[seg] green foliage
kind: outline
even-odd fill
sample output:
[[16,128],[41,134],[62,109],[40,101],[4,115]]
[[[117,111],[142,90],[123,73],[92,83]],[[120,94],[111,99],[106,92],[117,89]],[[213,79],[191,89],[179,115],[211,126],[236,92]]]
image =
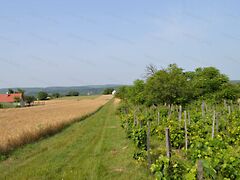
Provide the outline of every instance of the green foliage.
[[130,86],[123,86],[119,87],[119,88],[115,96],[118,98],[122,99],[127,101],[127,100],[130,96],[130,92],[129,94],[130,90]]
[[61,97],[60,93],[54,93],[50,96],[53,98],[57,98]]
[[147,134],[145,129],[143,128],[139,128],[137,129],[133,129],[131,133],[131,137],[134,142],[138,148],[146,150],[147,146],[146,141],[147,143]]
[[[233,103],[231,106],[232,111],[230,115],[223,103],[219,104],[214,103],[214,101],[209,100],[204,104],[208,107],[205,111],[205,116],[202,116],[200,100],[182,108],[188,111],[191,117],[186,119],[188,136],[188,150],[185,149],[184,113],[182,114],[183,118],[179,121],[176,107],[171,108],[167,106],[160,106],[153,108],[148,108],[132,106],[131,104],[125,104],[124,108],[128,110],[121,114],[123,126],[127,131],[128,135],[136,144],[139,149],[134,155],[134,158],[141,162],[147,162],[146,151],[146,129],[147,131],[146,122],[151,121],[151,139],[157,138],[157,142],[161,145],[161,149],[156,148],[156,145],[151,146],[152,159],[151,172],[155,175],[157,179],[196,179],[197,175],[197,164],[200,159],[202,162],[205,179],[240,179],[240,158],[239,160],[240,150],[239,146],[240,144],[240,112],[238,104]],[[165,141],[165,131],[166,127],[170,128],[170,139],[172,150],[172,155],[171,159],[166,158]],[[213,110],[217,111],[215,126],[214,130],[215,130],[214,138],[212,138],[213,116]],[[159,112],[160,118],[160,125],[158,125],[157,118],[157,112]],[[135,119],[142,123],[142,127],[138,124],[133,123]]]
[[8,89],[8,93],[11,94],[15,93],[16,92],[12,89]]
[[0,109],[3,108],[3,109],[8,108],[15,108],[18,106],[14,103],[0,103]]
[[177,67],[178,66],[174,64],[172,65],[168,65],[170,66],[166,69],[161,70],[157,72],[152,76],[147,79],[146,86],[146,100],[148,104],[165,104],[163,103],[174,104],[184,103],[189,100],[188,99],[188,94],[189,90],[186,76],[184,74],[182,69]]
[[139,105],[144,104],[145,100],[144,94],[145,84],[143,80],[136,80],[135,82],[134,80],[134,85],[130,88],[129,93],[129,98],[130,102],[134,104],[135,105]]
[[[149,151],[153,159],[152,160],[151,170],[157,179],[196,179],[197,175],[197,164],[201,159],[205,179],[240,179],[240,159],[238,158],[240,154],[240,110],[237,102],[240,92],[240,85],[230,84],[228,77],[214,67],[198,68],[193,72],[185,72],[174,63],[166,68],[158,71],[154,68],[147,69],[147,77],[146,82],[137,79],[132,86],[124,87],[120,88],[118,94],[124,104],[119,110],[120,115],[122,118],[122,127],[126,129],[127,137],[132,139],[138,149],[134,155],[134,158],[146,164],[147,162],[146,150],[147,130],[146,122],[151,122],[151,138],[156,139],[161,147],[160,151],[155,144]],[[172,149],[172,155],[170,159],[166,158],[165,140],[166,142],[165,131],[167,126],[170,130],[170,141]],[[184,123],[184,110],[188,111],[189,116]],[[183,112],[180,114],[178,104],[183,106]],[[213,127],[213,111],[217,112]],[[204,100],[204,107],[201,106]],[[182,119],[178,119],[181,114]],[[188,143],[186,148],[186,138]],[[225,99],[225,104],[222,103]],[[186,123],[187,131],[185,128]]]
[[224,84],[218,92],[216,93],[215,94],[214,98],[216,101],[224,99],[235,100],[237,100],[240,96],[239,97],[240,91],[240,89],[238,85],[234,84],[227,83],[229,84]]
[[184,174],[187,170],[187,168],[183,161],[179,159],[174,159],[174,158],[170,160],[170,159],[165,156],[161,155],[159,157],[154,164],[152,164],[150,169],[153,174],[155,174],[156,178],[159,179],[182,179],[182,177],[180,175]]
[[25,90],[24,90],[20,88],[19,89],[18,87],[17,92],[22,94],[22,97],[24,101],[25,99]]
[[21,98],[19,97],[14,97],[14,102],[18,102],[17,103],[21,101]]
[[68,92],[67,96],[79,96],[79,92],[75,91],[72,91]]
[[108,95],[113,93],[112,92],[114,91],[114,88],[106,88],[103,92],[104,95]]
[[227,99],[235,100],[240,97],[240,87],[237,85],[230,84],[228,77],[225,75],[220,73],[220,71],[214,67],[198,68],[193,72],[185,72],[175,64],[170,64],[167,68],[157,71],[155,67],[151,66],[148,67],[146,76],[147,78],[145,83],[143,80],[135,80],[132,86],[128,86],[120,87],[116,96],[135,105],[148,105],[146,106],[165,104],[186,104],[195,101],[199,99],[213,99],[217,102]]
[[213,67],[207,67],[205,68],[197,68],[191,80],[189,81],[192,83],[192,87],[194,91],[194,96],[197,97],[202,96],[216,92],[221,90],[223,85],[229,82],[228,76],[221,74],[219,70]]
[[48,96],[48,93],[44,92],[45,91],[40,91],[37,96],[38,100],[46,100]]
[[25,96],[25,100],[26,104],[30,106],[36,99],[34,96]]

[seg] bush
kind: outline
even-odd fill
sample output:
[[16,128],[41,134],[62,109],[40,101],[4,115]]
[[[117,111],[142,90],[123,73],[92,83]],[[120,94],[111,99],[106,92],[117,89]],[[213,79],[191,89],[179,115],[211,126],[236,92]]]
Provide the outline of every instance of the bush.
[[66,95],[69,96],[79,96],[79,92],[75,91],[71,91]]
[[112,92],[114,91],[114,88],[108,88],[104,90],[103,93],[104,95],[108,95],[113,93]]
[[52,96],[52,98],[59,98],[61,95],[58,93],[53,93]]
[[48,96],[48,93],[42,91],[40,92],[39,92],[37,96],[38,100],[46,100]]
[[26,104],[30,105],[29,106],[37,99],[33,96],[25,96],[25,100]]

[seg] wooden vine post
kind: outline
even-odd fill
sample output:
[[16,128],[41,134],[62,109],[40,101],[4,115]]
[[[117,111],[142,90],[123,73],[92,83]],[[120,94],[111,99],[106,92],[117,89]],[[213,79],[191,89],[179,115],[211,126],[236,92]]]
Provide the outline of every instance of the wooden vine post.
[[189,149],[188,148],[188,138],[187,125],[187,113],[188,112],[184,111],[184,122],[185,136],[185,150]]
[[136,114],[136,110],[134,110],[134,126],[138,125],[137,124]]
[[228,114],[231,115],[231,106],[228,106]]
[[174,112],[174,105],[172,103],[171,108],[171,112]]
[[202,107],[202,116],[204,119],[205,115],[205,102],[203,100],[202,104],[201,109]]
[[204,172],[203,167],[202,160],[198,160],[197,165],[197,180],[203,180],[204,178]]
[[233,100],[230,101],[231,109],[233,111],[234,111],[233,102]]
[[227,103],[225,99],[224,100],[224,108],[227,109]]
[[191,118],[189,110],[188,112],[188,120],[189,126],[191,123]]
[[160,112],[158,112],[157,117],[157,122],[159,126],[160,123]]
[[215,127],[216,117],[216,113],[215,109],[213,113],[213,117],[212,130],[212,140],[214,138],[215,132]]
[[179,109],[179,121],[183,120],[182,119],[182,106],[180,104]]
[[215,116],[216,120],[215,119],[216,122],[216,134],[218,134],[219,128],[219,117],[217,112],[216,114],[216,118]]
[[171,109],[171,105],[168,105],[168,118],[170,118],[172,112]]
[[148,120],[147,125],[147,150],[148,164],[148,168],[152,167],[151,166],[151,162],[150,149],[150,130],[151,126],[150,128],[150,123]]
[[170,135],[170,129],[168,128],[166,128],[166,135],[165,133],[166,137],[166,143],[167,157],[170,158],[171,158],[171,148]]

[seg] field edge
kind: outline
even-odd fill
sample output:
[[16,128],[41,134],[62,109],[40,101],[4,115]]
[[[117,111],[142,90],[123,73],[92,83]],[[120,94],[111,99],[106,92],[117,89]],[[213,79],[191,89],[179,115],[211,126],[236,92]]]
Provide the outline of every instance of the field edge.
[[98,112],[105,106],[113,101],[113,98],[106,103],[98,108],[94,111],[83,116],[78,118],[75,118],[67,122],[62,122],[62,123],[57,125],[57,127],[55,126],[50,126],[43,131],[41,133],[39,136],[28,136],[24,142],[20,144],[16,144],[12,145],[10,149],[7,149],[1,148],[1,144],[0,147],[0,162],[5,160],[9,158],[14,151],[15,151],[22,148],[27,145],[30,144],[36,143],[47,138],[52,137],[57,134],[61,132],[66,129],[72,125],[81,121],[83,121],[90,117],[94,115]]

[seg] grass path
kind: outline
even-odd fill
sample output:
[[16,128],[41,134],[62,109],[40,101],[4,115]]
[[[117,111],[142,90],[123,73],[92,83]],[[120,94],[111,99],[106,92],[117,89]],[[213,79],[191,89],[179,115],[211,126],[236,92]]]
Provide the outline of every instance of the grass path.
[[81,122],[74,124],[60,133],[54,136],[36,143],[25,146],[25,147],[14,152],[7,160],[0,162],[0,179],[55,179],[126,179],[149,179],[146,172],[143,168],[138,166],[132,157],[134,149],[133,144],[129,140],[125,138],[125,133],[120,126],[120,122],[118,118],[115,114],[116,107],[112,100],[94,115]]

